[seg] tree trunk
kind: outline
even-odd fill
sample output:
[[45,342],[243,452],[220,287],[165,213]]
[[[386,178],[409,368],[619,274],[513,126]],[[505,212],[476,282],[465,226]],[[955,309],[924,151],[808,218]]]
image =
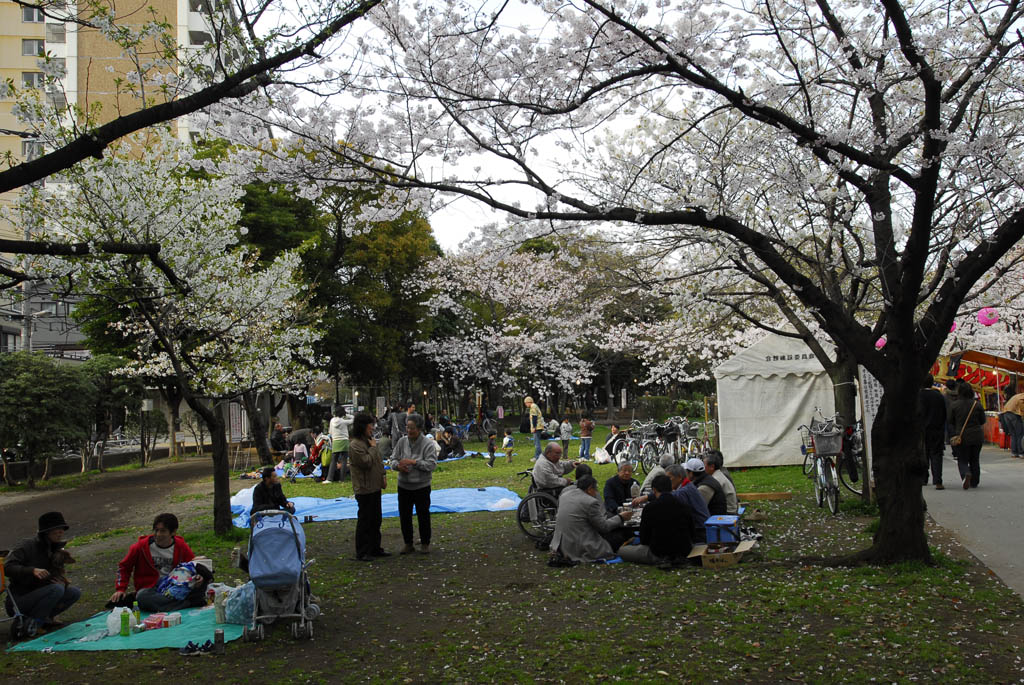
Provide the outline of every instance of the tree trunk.
[[187,394],[185,400],[190,408],[199,415],[211,433],[214,473],[214,532],[220,535],[228,533],[232,527],[232,520],[230,508],[230,485],[228,448],[225,432],[225,421],[219,408],[210,408],[198,398]]
[[273,464],[268,438],[268,421],[261,408],[256,393],[252,392],[242,393],[242,401],[248,415],[250,428],[261,465],[268,466]]
[[604,376],[607,404],[607,421],[615,421],[615,400],[612,386],[611,371],[611,361],[609,360],[605,365],[604,372]]
[[42,475],[41,480],[45,481],[49,480],[50,476],[51,469],[52,463],[52,456],[46,456],[44,464],[44,471]]
[[932,562],[924,527],[925,504],[922,489],[927,470],[922,441],[923,433],[916,411],[918,389],[917,376],[911,375],[910,382],[894,383],[885,389],[878,414],[873,423],[871,438],[875,492],[880,512],[879,528],[875,535],[872,547],[855,556],[854,560],[875,563],[889,563],[907,560]]

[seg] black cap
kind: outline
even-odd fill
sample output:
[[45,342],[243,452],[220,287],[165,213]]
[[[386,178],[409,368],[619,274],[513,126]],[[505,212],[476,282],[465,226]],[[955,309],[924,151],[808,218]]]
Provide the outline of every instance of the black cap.
[[61,512],[47,512],[40,516],[38,522],[38,534],[47,533],[53,530],[60,528],[68,531],[69,528]]

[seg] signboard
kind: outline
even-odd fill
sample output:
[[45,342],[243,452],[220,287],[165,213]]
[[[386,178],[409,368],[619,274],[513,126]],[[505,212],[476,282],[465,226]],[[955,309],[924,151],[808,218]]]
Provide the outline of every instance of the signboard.
[[862,366],[858,366],[859,394],[863,427],[863,435],[865,454],[866,468],[869,474],[873,473],[872,466],[873,461],[871,444],[871,433],[873,422],[877,414],[883,394],[883,388],[875,377]]
[[496,409],[497,415],[498,420],[503,420],[505,416],[504,410],[502,405],[498,405]]
[[146,398],[141,401],[141,411],[154,411],[154,400]]
[[375,399],[375,416],[380,417],[384,415],[386,410],[386,400],[384,396],[377,396]]
[[627,405],[627,391],[624,386],[621,390],[621,400],[620,404],[621,404],[620,408],[624,410]]
[[242,438],[242,409],[239,403],[231,402],[229,405],[229,416],[230,442],[240,442]]

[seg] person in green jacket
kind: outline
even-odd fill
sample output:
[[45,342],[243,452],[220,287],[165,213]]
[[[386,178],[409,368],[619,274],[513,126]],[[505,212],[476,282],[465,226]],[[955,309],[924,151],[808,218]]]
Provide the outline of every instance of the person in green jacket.
[[381,547],[382,492],[387,486],[387,477],[379,450],[373,436],[375,418],[367,413],[357,413],[353,420],[349,435],[348,464],[352,479],[353,488],[358,505],[357,523],[355,534],[356,561],[370,561],[376,558],[391,556]]

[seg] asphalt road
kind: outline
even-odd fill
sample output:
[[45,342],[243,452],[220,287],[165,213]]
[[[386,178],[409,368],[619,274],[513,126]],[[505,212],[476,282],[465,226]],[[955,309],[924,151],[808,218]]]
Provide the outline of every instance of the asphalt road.
[[962,490],[956,463],[947,447],[943,468],[943,479],[946,489],[938,492],[931,484],[925,487],[925,496],[929,513],[937,524],[952,532],[961,543],[1020,595],[1024,597],[1024,514],[1024,459],[1013,459],[1006,450],[987,445],[981,452],[981,479],[978,489]]
[[71,490],[58,490],[36,493],[0,494],[0,549],[10,549],[23,539],[35,533],[39,515],[48,511],[61,511],[69,524],[68,538],[122,527],[147,525],[158,512],[167,506],[167,496],[179,488],[204,477],[209,478],[212,486],[212,462],[208,457],[176,463],[161,460],[144,469],[110,473],[92,480],[87,486]]

